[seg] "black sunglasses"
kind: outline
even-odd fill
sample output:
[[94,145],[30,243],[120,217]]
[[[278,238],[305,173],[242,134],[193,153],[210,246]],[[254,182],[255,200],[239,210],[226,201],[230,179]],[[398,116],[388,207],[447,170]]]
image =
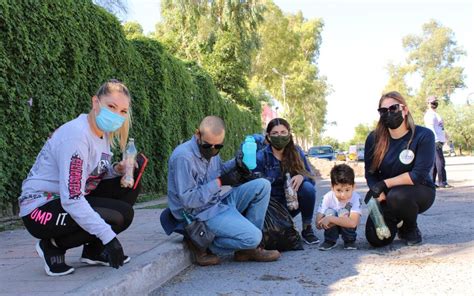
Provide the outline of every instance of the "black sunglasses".
[[224,146],[224,144],[213,144],[205,143],[201,143],[200,146],[204,149],[208,149],[213,148],[218,150],[223,148]]
[[394,113],[398,112],[404,105],[402,104],[397,103],[392,105],[387,108],[386,107],[378,108],[377,111],[378,111],[380,115],[386,114],[387,112]]

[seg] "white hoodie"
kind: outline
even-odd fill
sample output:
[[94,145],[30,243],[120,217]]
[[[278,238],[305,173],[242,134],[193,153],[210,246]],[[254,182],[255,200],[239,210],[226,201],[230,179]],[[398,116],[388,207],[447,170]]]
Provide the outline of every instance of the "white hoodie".
[[112,155],[107,133],[101,138],[94,134],[90,128],[86,114],[81,114],[79,117],[60,126],[47,141],[38,155],[34,164],[22,186],[22,192],[19,198],[20,216],[27,216],[35,209],[55,199],[60,197],[62,207],[74,220],[80,227],[99,238],[105,244],[111,241],[116,235],[111,228],[91,207],[84,196],[97,187],[101,179],[119,176],[112,167],[111,162]]

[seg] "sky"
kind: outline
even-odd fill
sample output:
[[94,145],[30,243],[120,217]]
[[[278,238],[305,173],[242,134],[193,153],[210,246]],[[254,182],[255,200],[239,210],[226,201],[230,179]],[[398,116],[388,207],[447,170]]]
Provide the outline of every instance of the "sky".
[[[377,104],[388,78],[386,67],[390,61],[397,64],[405,62],[406,53],[402,47],[402,37],[411,34],[421,35],[422,24],[434,19],[454,31],[456,43],[468,53],[458,63],[464,70],[466,88],[455,92],[450,99],[455,104],[463,104],[469,98],[471,103],[474,102],[474,37],[474,6],[472,1],[466,0],[366,0],[362,1],[336,0],[273,0],[286,13],[295,13],[301,10],[306,19],[320,18],[325,22],[322,34],[322,44],[317,62],[321,75],[326,76],[333,92],[326,98],[328,102],[326,121],[336,123],[326,125],[324,135],[343,141],[351,139],[354,134],[354,127],[360,123],[371,124],[378,119]],[[127,0],[129,9],[127,19],[137,21],[142,25],[145,33],[154,31],[154,26],[159,20],[160,5],[158,0]],[[416,88],[419,81],[414,79],[408,82]]]

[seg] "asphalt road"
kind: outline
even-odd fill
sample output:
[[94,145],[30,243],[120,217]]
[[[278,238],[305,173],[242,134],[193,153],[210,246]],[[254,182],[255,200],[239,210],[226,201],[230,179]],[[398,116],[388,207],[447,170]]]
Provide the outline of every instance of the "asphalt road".
[[[305,250],[288,252],[283,253],[280,261],[268,263],[240,263],[232,261],[232,257],[225,257],[221,265],[209,267],[192,266],[158,289],[150,295],[273,295],[291,294],[304,295],[310,294],[393,295],[407,294],[462,295],[474,295],[474,219],[474,157],[455,157],[447,159],[448,180],[455,188],[438,190],[435,203],[428,211],[419,216],[418,222],[423,235],[423,245],[408,248],[401,240],[395,240],[393,244],[385,248],[375,249],[369,246],[364,237],[365,221],[368,213],[365,208],[358,231],[357,241],[359,249],[353,251],[343,250],[341,241],[335,249],[325,252],[319,251],[316,246],[305,246]],[[318,202],[323,194],[329,190],[329,181],[321,180],[318,184]],[[358,191],[362,194],[367,190],[363,178],[357,178]],[[299,215],[294,219],[301,230]],[[317,235],[322,239],[323,233],[318,231]]]

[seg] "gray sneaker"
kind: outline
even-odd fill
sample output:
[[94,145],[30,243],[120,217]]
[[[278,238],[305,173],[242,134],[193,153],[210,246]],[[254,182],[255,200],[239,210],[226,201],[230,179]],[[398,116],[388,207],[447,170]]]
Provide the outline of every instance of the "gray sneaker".
[[325,240],[319,247],[318,249],[322,251],[326,251],[331,249],[335,247],[336,246],[336,242],[332,242],[328,241]]
[[344,249],[347,250],[357,250],[357,246],[355,242],[356,241],[348,241],[344,242]]

